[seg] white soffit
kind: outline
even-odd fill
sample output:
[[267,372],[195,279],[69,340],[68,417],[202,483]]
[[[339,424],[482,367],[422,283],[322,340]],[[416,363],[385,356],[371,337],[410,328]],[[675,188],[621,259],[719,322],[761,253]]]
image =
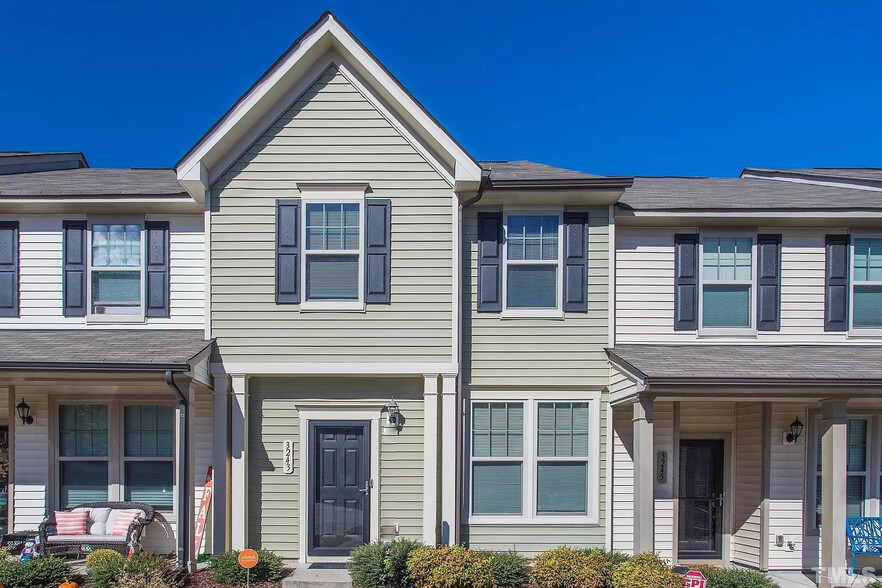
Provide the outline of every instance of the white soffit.
[[337,65],[380,111],[434,164],[445,177],[466,189],[475,189],[481,178],[481,167],[332,14],[326,13],[310,29],[306,31],[197,143],[175,166],[177,176],[192,195],[195,191],[200,201],[205,192],[244,151],[331,65]]

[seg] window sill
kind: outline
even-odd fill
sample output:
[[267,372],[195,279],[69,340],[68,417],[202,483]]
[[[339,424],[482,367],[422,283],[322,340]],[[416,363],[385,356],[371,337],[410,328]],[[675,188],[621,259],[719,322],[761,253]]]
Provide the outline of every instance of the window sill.
[[721,337],[732,338],[755,339],[757,338],[757,333],[756,329],[748,328],[705,328],[698,330],[697,335],[698,338],[717,338]]
[[142,315],[137,316],[115,315],[87,315],[86,320],[86,324],[146,324],[146,318]]
[[351,312],[365,312],[365,303],[360,301],[303,301],[300,305],[300,312],[307,312],[338,311]]
[[882,328],[857,328],[855,329],[850,329],[846,335],[848,339],[882,338]]
[[470,516],[467,521],[467,525],[551,525],[598,525],[600,521],[595,517],[582,515],[562,516],[538,516],[534,517],[493,515]]
[[564,310],[554,309],[504,309],[500,315],[502,319],[545,319],[564,320]]

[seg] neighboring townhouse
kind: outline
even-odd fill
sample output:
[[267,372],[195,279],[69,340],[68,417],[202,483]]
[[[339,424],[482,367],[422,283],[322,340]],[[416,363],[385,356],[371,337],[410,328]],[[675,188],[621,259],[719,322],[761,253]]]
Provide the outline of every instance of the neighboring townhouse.
[[211,379],[208,370],[213,343],[205,338],[205,248],[203,204],[186,193],[172,170],[91,169],[81,154],[1,153],[0,158],[0,420],[3,443],[1,460],[7,466],[8,482],[1,490],[4,532],[36,529],[48,512],[92,501],[134,501],[152,503],[159,515],[143,536],[143,548],[163,553],[176,553],[182,562],[192,559],[187,530],[193,528],[193,503],[200,499],[213,444]]
[[607,481],[608,364],[604,349],[610,342],[611,253],[613,230],[613,205],[633,180],[592,175],[525,162],[482,162],[487,175],[480,196],[465,203],[463,215],[463,359],[464,439],[462,493],[464,540],[473,548],[512,550],[531,555],[561,545],[604,548],[608,539]]
[[875,170],[745,170],[740,178],[636,178],[616,207],[614,344],[608,351],[612,369],[609,397],[613,405],[612,548],[627,551],[655,551],[678,562],[707,558],[768,570],[804,570],[822,567],[821,586],[831,586],[831,574],[844,572],[846,561],[845,528],[847,516],[879,516],[882,478],[882,289],[882,232],[882,172]]

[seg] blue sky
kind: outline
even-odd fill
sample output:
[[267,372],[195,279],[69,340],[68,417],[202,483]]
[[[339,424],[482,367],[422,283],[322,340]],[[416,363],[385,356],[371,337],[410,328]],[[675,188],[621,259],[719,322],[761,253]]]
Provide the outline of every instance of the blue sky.
[[737,175],[743,167],[882,166],[882,2],[759,1],[603,2],[465,2],[261,0],[165,1],[48,1],[7,3],[0,18],[0,150],[82,150],[93,167],[164,167],[171,166],[324,9],[331,9],[477,159],[526,159],[609,175]]

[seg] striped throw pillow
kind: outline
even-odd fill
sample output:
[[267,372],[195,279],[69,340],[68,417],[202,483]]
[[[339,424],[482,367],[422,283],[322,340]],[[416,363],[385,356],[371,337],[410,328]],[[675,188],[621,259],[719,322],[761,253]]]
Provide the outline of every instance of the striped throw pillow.
[[88,518],[88,511],[83,511],[75,512],[55,511],[56,531],[56,535],[85,535]]
[[124,536],[127,534],[129,527],[136,518],[141,514],[141,510],[120,510],[118,513],[113,526],[110,532],[110,535],[117,536]]

